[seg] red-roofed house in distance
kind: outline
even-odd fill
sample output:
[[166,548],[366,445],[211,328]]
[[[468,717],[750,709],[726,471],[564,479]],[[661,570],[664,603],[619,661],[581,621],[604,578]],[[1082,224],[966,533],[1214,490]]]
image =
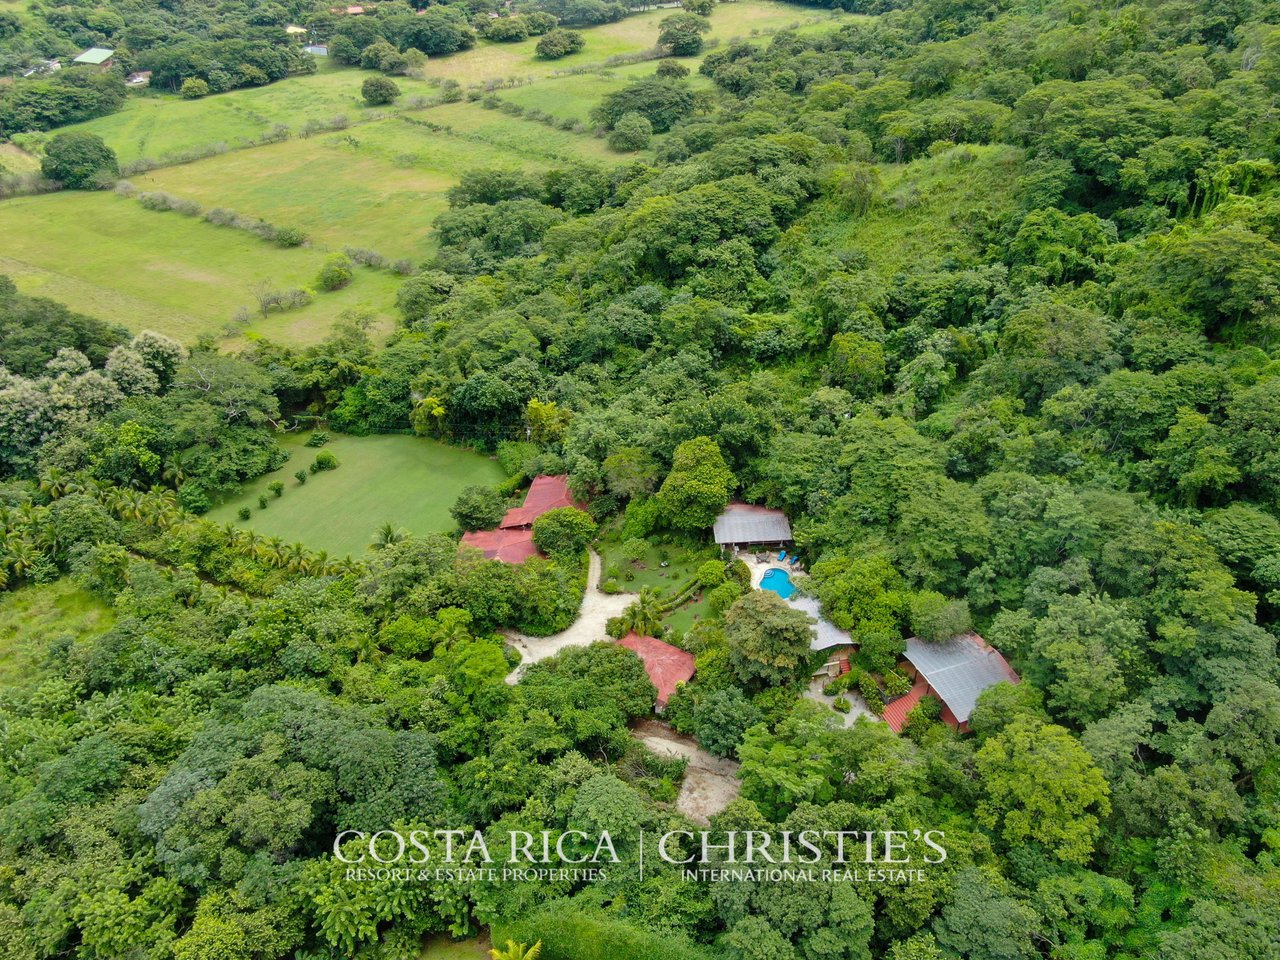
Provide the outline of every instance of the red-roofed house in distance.
[[661,714],[679,685],[691,679],[696,671],[693,654],[658,639],[632,631],[618,641],[620,645],[632,650],[640,657],[650,678],[657,690],[655,710]]
[[512,564],[519,564],[539,553],[533,540],[532,529],[534,521],[550,510],[565,507],[584,508],[574,501],[565,475],[544,476],[534,478],[522,506],[508,510],[497,529],[464,533],[461,542],[482,551],[486,559],[493,559]]

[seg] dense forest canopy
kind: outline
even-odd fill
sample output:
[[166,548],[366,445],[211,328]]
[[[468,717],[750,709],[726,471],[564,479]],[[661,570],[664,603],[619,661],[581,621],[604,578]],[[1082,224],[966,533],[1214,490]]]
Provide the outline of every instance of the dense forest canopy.
[[[0,284],[0,454],[4,581],[14,597],[58,590],[97,611],[94,625],[49,636],[44,661],[0,688],[0,957],[416,957],[424,932],[509,931],[577,958],[607,942],[618,956],[930,960],[1275,958],[1280,947],[1280,284],[1280,9],[1272,2],[920,2],[840,5],[866,15],[833,30],[716,46],[697,67],[710,89],[666,69],[604,96],[592,119],[607,129],[639,114],[655,133],[653,160],[465,173],[435,225],[439,251],[398,289],[402,324],[384,347],[354,320],[303,350],[258,340],[234,355],[114,328]],[[672,640],[697,656],[698,675],[668,705],[668,720],[741,768],[742,796],[712,820],[713,829],[945,829],[949,856],[924,885],[692,883],[663,868],[586,883],[348,885],[330,849],[336,831],[401,826],[547,830],[688,826],[672,804],[680,766],[647,753],[627,732],[654,699],[640,660],[613,643],[568,649],[505,683],[516,658],[499,630],[546,636],[572,623],[586,578],[589,524],[571,514],[536,534],[549,555],[517,566],[484,560],[449,537],[384,532],[366,558],[340,559],[197,518],[216,497],[283,462],[275,431],[317,418],[349,434],[408,431],[496,454],[511,478],[500,491],[468,491],[454,512],[465,529],[486,527],[532,475],[564,473],[605,534],[637,545],[697,542],[730,495],[786,510],[823,613],[859,644],[854,675],[868,704],[895,696],[904,642],[978,628],[1024,678],[985,692],[962,735],[922,703],[900,737],[880,722],[841,726],[800,692],[809,673],[794,621],[718,560],[697,574],[714,614]],[[301,10],[275,4],[48,8],[65,12],[68,43],[126,38],[140,63],[190,45],[257,43]],[[661,614],[643,593],[618,627],[656,628]],[[426,26],[456,24],[444,8]]]

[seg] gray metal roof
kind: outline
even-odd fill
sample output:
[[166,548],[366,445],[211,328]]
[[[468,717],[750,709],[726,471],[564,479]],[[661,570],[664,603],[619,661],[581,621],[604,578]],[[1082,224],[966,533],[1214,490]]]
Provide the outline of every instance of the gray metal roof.
[[791,541],[792,534],[788,518],[782,511],[760,506],[731,502],[714,524],[714,537],[717,544],[744,544],[777,543]]
[[793,608],[806,613],[817,622],[813,627],[814,637],[810,644],[813,651],[852,644],[851,636],[822,616],[820,603],[816,598],[797,593],[784,601]]
[[1018,677],[1001,655],[975,634],[969,632],[942,643],[930,643],[914,637],[908,638],[905,656],[925,678],[935,693],[950,709],[958,722],[966,722],[970,716],[979,694],[994,684],[1004,681],[1018,682]]

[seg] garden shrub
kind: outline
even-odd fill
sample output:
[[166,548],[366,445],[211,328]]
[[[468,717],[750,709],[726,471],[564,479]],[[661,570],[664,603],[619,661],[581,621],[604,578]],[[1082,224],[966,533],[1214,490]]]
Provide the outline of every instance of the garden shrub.
[[331,451],[321,450],[316,456],[310,468],[312,473],[336,469],[339,465],[336,457]]

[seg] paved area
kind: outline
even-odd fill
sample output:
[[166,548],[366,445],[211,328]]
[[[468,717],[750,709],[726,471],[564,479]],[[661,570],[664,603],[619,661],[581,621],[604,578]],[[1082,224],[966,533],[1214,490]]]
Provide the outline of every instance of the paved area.
[[514,632],[506,633],[507,638],[522,654],[522,662],[506,679],[508,684],[516,683],[526,665],[551,657],[566,647],[589,645],[597,640],[610,640],[605,631],[605,624],[609,618],[619,615],[635,598],[635,594],[623,593],[611,595],[599,591],[602,565],[599,555],[592,549],[589,553],[588,581],[577,620],[565,631],[546,637],[531,637]]
[[714,756],[699,746],[696,741],[675,731],[658,720],[641,720],[633,729],[632,735],[652,751],[660,756],[686,759],[688,763],[676,804],[678,810],[700,825],[708,825],[711,816],[723,810],[738,796],[741,784],[738,778],[738,761]]
[[843,695],[851,704],[850,711],[846,714],[838,712],[832,707],[835,697],[823,694],[823,688],[830,678],[824,675],[811,680],[803,696],[825,706],[846,728],[853,726],[860,715],[874,722],[880,722],[880,718],[870,711],[860,694],[853,690],[847,691]]

